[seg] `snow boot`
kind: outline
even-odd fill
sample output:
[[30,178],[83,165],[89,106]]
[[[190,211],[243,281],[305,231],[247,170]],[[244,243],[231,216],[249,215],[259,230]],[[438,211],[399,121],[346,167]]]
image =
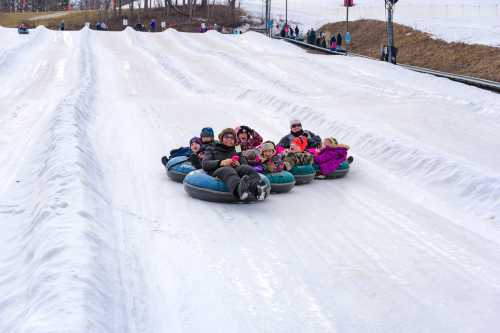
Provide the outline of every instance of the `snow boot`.
[[244,175],[241,179],[239,184],[238,187],[237,192],[240,199],[240,200],[244,201],[248,199],[251,193],[250,188],[252,184],[252,180],[251,179],[248,175]]
[[167,156],[163,156],[161,159],[162,164],[165,166],[167,165],[168,161],[169,160]]
[[348,164],[352,164],[353,160],[354,160],[352,156],[349,156],[347,159]]
[[257,189],[255,195],[258,201],[262,201],[266,199],[269,196],[270,192],[270,188],[264,181],[260,180],[256,186]]
[[270,191],[266,184],[260,177],[261,176],[255,176],[257,177],[253,177],[251,183],[250,190],[254,197],[256,199],[259,201],[263,201],[269,195]]

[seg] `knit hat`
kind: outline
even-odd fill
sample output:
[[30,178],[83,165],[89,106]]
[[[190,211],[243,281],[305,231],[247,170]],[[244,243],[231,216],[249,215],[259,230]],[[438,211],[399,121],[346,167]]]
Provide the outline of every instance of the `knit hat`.
[[306,148],[308,143],[308,142],[307,138],[303,136],[299,136],[299,137],[294,138],[291,143],[292,144],[297,145],[300,149],[302,153]]
[[201,130],[200,137],[214,137],[214,132],[212,128],[210,127],[206,127]]
[[226,128],[219,133],[218,137],[220,142],[222,142],[225,135],[229,134],[233,135],[236,141],[236,131],[234,129],[230,128]]
[[247,133],[250,137],[251,129],[247,126],[243,125],[241,126],[236,129],[237,131],[237,135],[239,135],[241,133]]
[[192,143],[196,143],[200,145],[201,147],[203,144],[203,143],[201,139],[202,138],[196,137],[194,137],[190,139],[189,144],[191,147]]
[[272,150],[274,154],[276,152],[276,148],[274,143],[271,141],[267,141],[263,143],[260,150],[261,152],[261,153],[266,150]]
[[301,124],[301,121],[297,119],[292,119],[290,122],[290,127],[292,127],[292,125],[299,124]]

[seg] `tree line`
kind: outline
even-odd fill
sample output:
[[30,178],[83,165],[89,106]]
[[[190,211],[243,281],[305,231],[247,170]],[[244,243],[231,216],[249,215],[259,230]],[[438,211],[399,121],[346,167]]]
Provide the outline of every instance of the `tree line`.
[[69,10],[69,9],[86,10],[111,10],[120,12],[127,7],[131,10],[138,9],[147,10],[153,8],[169,8],[181,13],[188,15],[192,15],[193,10],[196,6],[200,6],[206,8],[211,5],[220,4],[224,4],[235,10],[238,0],[147,0],[134,1],[128,0],[44,0],[0,0],[0,11],[5,12],[21,12],[30,11],[35,12]]

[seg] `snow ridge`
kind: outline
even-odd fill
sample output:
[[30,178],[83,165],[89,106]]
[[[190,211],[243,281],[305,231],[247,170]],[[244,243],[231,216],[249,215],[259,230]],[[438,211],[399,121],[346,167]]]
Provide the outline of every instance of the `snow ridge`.
[[[136,32],[136,31],[129,29],[125,31],[132,45],[157,61],[161,68],[166,74],[169,77],[173,77],[179,85],[180,84],[185,90],[200,94],[208,92],[202,87],[196,78],[188,73],[174,58],[164,53],[160,54],[156,52],[150,47],[145,39],[146,38],[145,34]],[[170,28],[169,33],[176,33],[178,32],[171,29]]]
[[349,142],[363,158],[384,166],[389,173],[393,173],[415,185],[420,185],[424,183],[439,196],[451,196],[461,201],[466,209],[483,218],[491,218],[500,215],[500,177],[484,174],[481,170],[471,163],[453,159],[452,156],[425,151],[418,147],[418,143],[388,138],[380,135],[364,131],[357,127],[340,121],[327,119],[322,113],[309,107],[281,99],[274,95],[259,90],[247,90],[237,98],[248,99],[271,108],[285,117],[299,117],[305,120],[314,128],[322,129],[327,128],[329,133],[333,133],[344,142]]
[[[17,253],[0,263],[0,276],[4,277],[0,283],[5,298],[0,304],[0,332],[53,332],[51,327],[46,325],[56,321],[63,332],[115,332],[113,325],[122,321],[109,319],[119,317],[120,313],[115,313],[118,304],[122,304],[116,278],[117,269],[113,251],[113,222],[108,212],[108,200],[102,188],[101,174],[87,131],[92,121],[91,108],[93,95],[92,84],[94,80],[89,41],[90,31],[87,29],[81,33],[82,42],[79,62],[80,80],[75,88],[68,92],[57,106],[48,128],[43,134],[33,155],[38,167],[30,171],[24,182],[23,193],[13,192],[13,198],[20,203],[0,206],[0,214],[9,214],[7,223],[13,223],[12,234],[3,245],[14,248],[8,253]],[[24,256],[24,263],[20,263],[19,256]]]
[[[24,37],[28,37],[24,41],[19,43],[13,47],[4,49],[0,48],[0,74],[3,70],[7,69],[9,64],[17,58],[19,54],[24,53],[28,50],[38,45],[45,43],[48,35],[47,29],[43,27],[39,27],[30,31],[32,33]],[[2,28],[6,30],[8,29]]]

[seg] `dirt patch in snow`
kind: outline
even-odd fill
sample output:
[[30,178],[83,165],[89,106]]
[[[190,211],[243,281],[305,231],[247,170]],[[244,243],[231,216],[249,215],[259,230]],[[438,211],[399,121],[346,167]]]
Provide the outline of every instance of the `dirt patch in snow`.
[[[463,75],[467,75],[500,82],[500,48],[481,45],[473,45],[462,43],[448,43],[429,34],[402,25],[394,24],[395,44],[399,49],[397,61],[401,63],[433,69]],[[379,58],[381,46],[386,44],[386,27],[385,22],[373,20],[361,20],[348,23],[353,41],[352,46],[353,52],[373,57]],[[337,22],[324,25],[320,30],[325,31],[329,40],[331,34],[340,32],[345,36],[346,26],[345,22]]]

